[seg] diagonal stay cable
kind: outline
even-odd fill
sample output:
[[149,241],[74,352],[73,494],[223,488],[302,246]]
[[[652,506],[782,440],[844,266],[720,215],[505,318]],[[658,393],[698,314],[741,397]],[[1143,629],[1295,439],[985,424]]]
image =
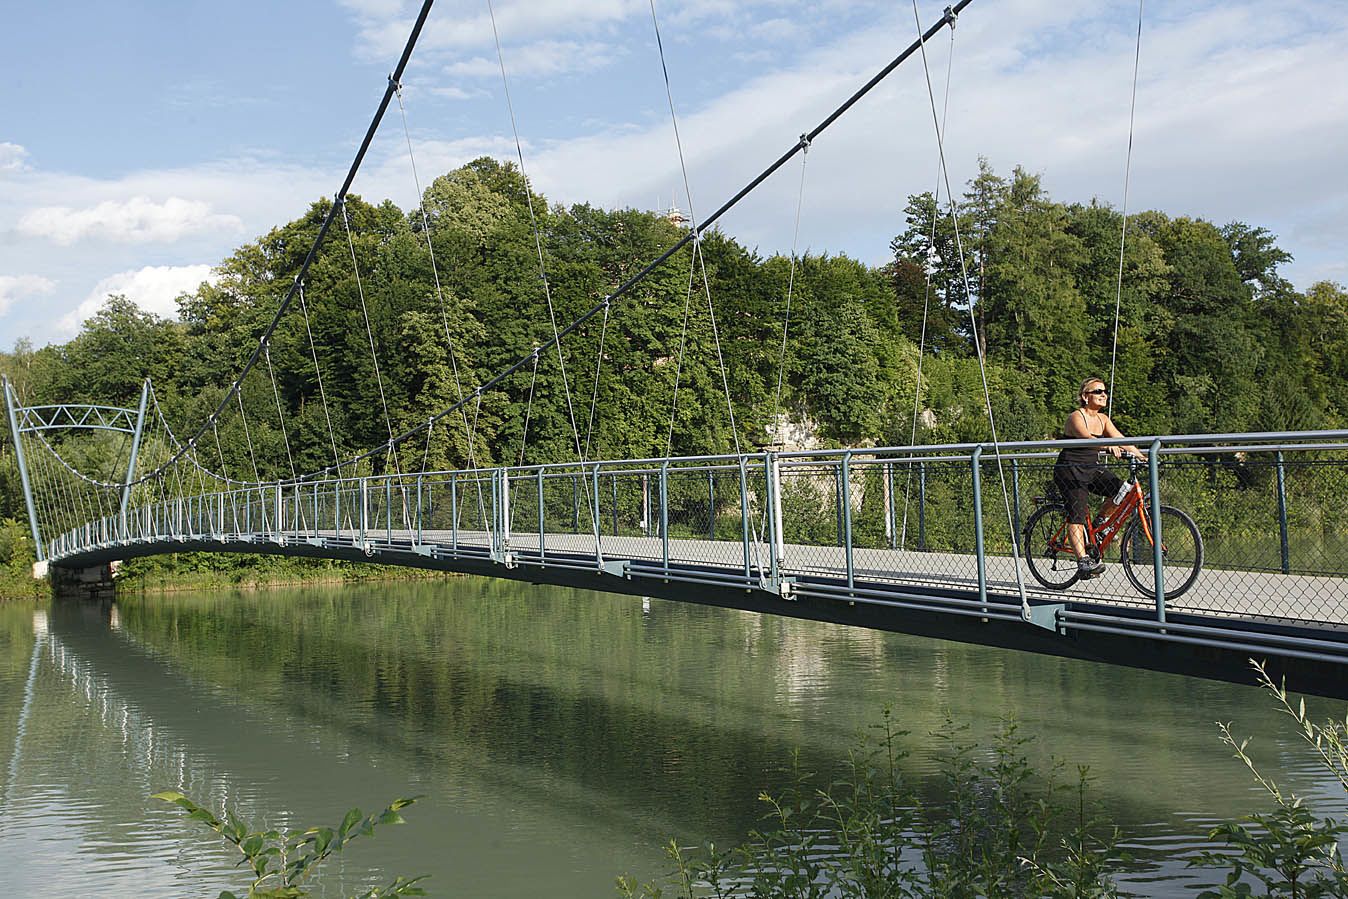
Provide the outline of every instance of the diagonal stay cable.
[[335,432],[333,427],[328,403],[312,330],[310,318],[305,298],[303,281],[299,285],[299,298],[312,359],[314,363],[317,383],[330,443],[333,455],[334,464],[340,464],[340,457],[335,440]]
[[[637,285],[716,222],[818,137],[892,73],[896,68],[920,50],[923,44],[956,18],[974,0],[960,0],[921,36],[887,63],[871,78],[725,202],[686,234],[625,280],[620,285],[558,332],[558,339],[565,338],[602,312],[607,304],[626,295]],[[473,393],[436,413],[430,420],[440,420],[463,410],[469,401],[494,388],[529,364],[533,353],[528,353],[481,384]],[[397,436],[395,442],[401,443],[420,433],[427,424],[421,424]],[[354,456],[346,464],[355,463],[384,451],[383,447]],[[306,474],[303,478],[326,476],[335,469],[330,467]]]
[[606,304],[601,329],[601,334],[596,359],[595,373],[592,390],[592,394],[582,461],[589,458],[591,453],[592,439],[594,431],[599,384],[610,314],[610,306]]
[[692,295],[696,272],[696,257],[690,253],[690,267],[683,311],[678,352],[676,356],[676,365],[671,408],[670,424],[667,436],[665,455],[672,455],[672,439],[676,421],[678,406],[678,401],[690,316]]
[[283,438],[288,464],[293,480],[297,480],[297,473],[288,435],[288,430],[285,424],[285,416],[279,394],[279,389],[272,362],[270,350],[270,343],[264,350],[264,355],[268,372],[270,378],[275,405],[278,413],[278,420]]
[[[390,76],[383,96],[345,178],[334,199],[296,276],[244,366],[218,405],[187,442],[193,443],[201,437],[225,411],[232,396],[240,390],[244,379],[260,360],[263,346],[275,331],[297,292],[298,288],[316,257],[336,214],[338,206],[343,205],[345,197],[366,155],[394,93],[396,85],[405,69],[424,26],[434,0],[424,0],[394,71]],[[145,472],[135,483],[149,479],[186,454],[187,450],[184,446],[154,471]]]
[[[793,232],[793,238],[783,321],[782,340],[778,363],[778,375],[774,395],[772,418],[777,437],[781,436],[777,421],[780,410],[788,343],[789,329],[797,264],[798,240],[802,213],[808,151],[808,146],[802,150],[800,175]],[[778,444],[784,442],[779,439]]]
[[[920,409],[925,345],[929,321],[929,311],[931,295],[937,225],[939,218],[942,169],[938,161],[933,197],[932,218],[926,259],[924,265],[924,296],[913,410],[909,446],[916,446],[917,423]],[[953,26],[949,32],[950,40],[939,134],[945,135],[948,117],[950,89],[953,71],[954,41],[956,30]],[[899,544],[900,548],[906,548],[906,539],[913,474],[912,463],[907,466],[903,513]]]
[[694,239],[694,256],[699,269],[707,303],[716,354],[724,390],[730,422],[730,428],[737,456],[742,451],[719,333],[704,257],[701,247],[700,233],[694,205],[672,92],[672,88],[665,56],[654,0],[649,0],[652,20],[681,171]]
[[392,441],[394,434],[370,317],[364,291],[345,202],[342,203],[342,219],[357,287],[359,300],[368,341],[378,393],[389,439],[388,448],[395,472],[401,475],[401,467],[395,445]]
[[1138,9],[1138,20],[1130,104],[1129,126],[1121,216],[1122,218],[1111,357],[1108,414],[1112,415],[1117,357],[1123,275],[1127,228],[1129,191],[1134,134],[1137,87],[1143,24],[1143,0],[1139,0]]
[[532,199],[532,194],[525,166],[521,143],[507,77],[502,50],[491,0],[487,0],[488,7],[509,115],[522,178],[524,182],[526,205],[529,213],[540,274],[553,335],[553,342],[556,348],[570,423],[572,427],[578,458],[582,453],[581,440],[574,410],[564,356],[560,341],[554,304],[552,298],[542,245],[540,231]]
[[[455,386],[457,399],[462,403],[464,396],[447,310],[432,239],[430,225],[415,159],[406,112],[402,96],[402,88],[399,83],[395,88],[413,180],[418,199],[418,211],[422,221],[422,231],[425,236],[430,264],[446,342],[447,353]],[[470,439],[467,447],[470,466],[476,472],[475,450],[474,441]],[[469,424],[465,407],[462,418],[466,437],[469,433]]]
[[[538,265],[552,332],[552,342],[556,350],[569,422],[572,428],[577,460],[582,466],[582,480],[584,476],[584,455],[572,397],[563,349],[544,256],[539,225],[532,200],[532,192],[526,170],[518,128],[492,1],[487,0],[487,4],[503,87],[513,134],[535,246]],[[589,506],[593,527],[597,556],[602,557],[600,525],[597,506]]]
[[[1020,562],[1020,541],[1015,528],[987,376],[984,348],[979,340],[965,255],[958,220],[958,207],[953,196],[944,149],[944,136],[941,131],[925,48],[926,37],[919,41],[925,79],[936,136],[942,176],[944,182],[959,255],[961,272],[965,289],[965,296],[969,298],[968,308],[983,389],[986,409],[991,432],[993,452],[997,467],[1012,545],[1015,576],[1024,620],[1030,620],[1030,609]],[[923,34],[916,0],[912,1],[917,33]],[[948,9],[943,19],[950,19],[952,29],[955,23]]]

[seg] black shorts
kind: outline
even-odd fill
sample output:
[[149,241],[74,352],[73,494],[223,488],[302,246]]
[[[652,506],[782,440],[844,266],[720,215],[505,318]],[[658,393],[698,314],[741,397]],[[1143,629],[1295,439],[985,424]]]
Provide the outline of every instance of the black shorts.
[[1097,464],[1083,465],[1060,462],[1054,466],[1053,481],[1062,495],[1067,508],[1068,521],[1075,524],[1086,525],[1089,518],[1089,508],[1088,493],[1112,497],[1123,484],[1122,480],[1108,471],[1105,467]]

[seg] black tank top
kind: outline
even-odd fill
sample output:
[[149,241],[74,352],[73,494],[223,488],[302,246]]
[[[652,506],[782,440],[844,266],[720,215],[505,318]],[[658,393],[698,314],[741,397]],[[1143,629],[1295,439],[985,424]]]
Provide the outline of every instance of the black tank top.
[[[1098,466],[1099,447],[1084,446],[1086,447],[1072,447],[1061,450],[1057,463],[1076,466]],[[1071,437],[1064,432],[1059,439],[1081,439]],[[1100,434],[1091,434],[1092,437],[1103,437],[1103,429]],[[1090,433],[1089,420],[1086,420],[1086,430]],[[1071,414],[1078,414],[1080,410]]]

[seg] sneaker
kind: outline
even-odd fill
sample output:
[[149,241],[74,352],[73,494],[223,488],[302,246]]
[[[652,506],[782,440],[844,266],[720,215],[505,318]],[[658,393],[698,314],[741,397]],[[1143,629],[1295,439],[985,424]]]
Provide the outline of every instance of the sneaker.
[[1096,559],[1086,558],[1077,560],[1078,572],[1078,577],[1083,580],[1091,579],[1100,575],[1104,572],[1106,566],[1103,562]]

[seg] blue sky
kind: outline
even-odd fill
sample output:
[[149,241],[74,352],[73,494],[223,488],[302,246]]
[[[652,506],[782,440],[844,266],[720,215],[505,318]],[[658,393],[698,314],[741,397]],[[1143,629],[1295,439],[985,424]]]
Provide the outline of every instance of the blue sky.
[[[397,0],[69,3],[6,5],[0,59],[0,347],[26,336],[38,344],[68,339],[109,293],[123,293],[161,315],[233,250],[336,191],[394,65],[418,5]],[[1297,260],[1284,271],[1300,288],[1325,278],[1348,283],[1348,175],[1348,5],[1339,0],[1194,2],[1146,3],[1130,207],[1264,225]],[[914,38],[912,5],[866,0],[663,0],[657,3],[696,212],[709,213]],[[1002,174],[1018,164],[1041,173],[1056,200],[1121,202],[1137,2],[976,0],[956,28],[947,155],[953,182],[965,182],[985,155]],[[686,205],[647,0],[496,0],[495,9],[529,176],[552,201],[647,208]],[[882,262],[909,195],[934,187],[936,149],[920,59],[914,58],[816,143],[806,165],[800,247]],[[404,79],[408,122],[421,183],[482,153],[513,159],[514,147],[485,1],[439,0]],[[722,221],[725,230],[766,254],[790,251],[801,168],[793,163]],[[401,120],[394,106],[353,190],[411,208],[416,194]],[[944,34],[929,49],[939,92],[951,43]],[[918,2],[924,23],[938,17],[945,3]]]

